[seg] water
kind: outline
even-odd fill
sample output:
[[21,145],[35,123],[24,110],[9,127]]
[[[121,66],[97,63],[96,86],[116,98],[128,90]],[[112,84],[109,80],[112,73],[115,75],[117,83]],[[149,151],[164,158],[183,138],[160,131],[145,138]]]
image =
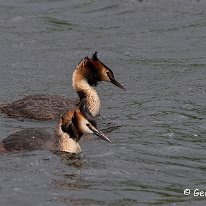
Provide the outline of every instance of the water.
[[[0,1],[0,40],[1,44],[0,53],[1,70],[0,81],[0,102],[7,102],[31,94],[42,93],[57,94],[75,96],[71,84],[71,75],[78,61],[85,56],[90,55],[95,51],[99,51],[99,58],[113,70],[117,80],[124,84],[127,92],[122,91],[109,83],[100,84],[97,89],[102,101],[101,116],[98,120],[99,127],[114,141],[112,145],[104,142],[92,136],[81,139],[82,154],[80,159],[67,159],[47,151],[39,151],[5,154],[0,157],[0,195],[0,205],[37,205],[79,205],[83,206],[110,205],[182,205],[205,205],[206,197],[194,197],[193,193],[195,189],[206,191],[206,182],[205,178],[206,166],[206,141],[205,137],[206,129],[206,93],[205,68],[206,38],[205,34],[206,26],[206,2],[202,0],[174,0],[170,1],[160,0],[145,0],[141,1],[130,0],[99,1],[95,0],[79,1],[18,0]],[[55,122],[51,121],[44,122],[38,121],[13,119],[0,115],[0,135],[1,139],[22,128],[41,127],[53,129]],[[182,192],[187,188],[191,190],[191,194],[187,197]]]

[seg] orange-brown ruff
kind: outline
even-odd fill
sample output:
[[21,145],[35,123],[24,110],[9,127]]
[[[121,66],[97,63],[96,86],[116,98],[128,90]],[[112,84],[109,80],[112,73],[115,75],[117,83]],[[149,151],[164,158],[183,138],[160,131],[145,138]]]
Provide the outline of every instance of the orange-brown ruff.
[[81,153],[81,147],[78,143],[83,133],[92,133],[109,142],[111,142],[103,133],[96,128],[96,123],[93,118],[86,105],[85,102],[82,102],[79,107],[75,110],[71,120],[65,124],[62,124],[60,128],[56,134],[51,134],[42,129],[26,129],[12,134],[2,141],[0,145],[0,152],[14,151],[23,150],[41,150],[60,151],[72,153]]
[[[31,95],[24,98],[16,101],[12,103],[6,104],[0,106],[0,112],[5,113],[11,117],[20,117],[36,119],[44,120],[49,119],[56,119],[60,117],[60,115],[66,111],[71,111],[75,109],[77,104],[80,100],[74,99],[68,98],[56,95],[50,95],[39,94],[35,95]],[[80,61],[75,70],[73,74],[72,81],[73,88],[77,92],[80,99],[86,98],[87,102],[87,105],[93,116],[95,116],[99,113],[100,105],[100,100],[96,91],[92,86],[97,86],[97,83],[103,81],[110,82],[124,90],[125,90],[123,86],[118,82],[115,79],[112,71],[97,58],[97,52],[95,52],[92,57],[93,58],[86,57]],[[72,114],[71,112],[70,118]]]

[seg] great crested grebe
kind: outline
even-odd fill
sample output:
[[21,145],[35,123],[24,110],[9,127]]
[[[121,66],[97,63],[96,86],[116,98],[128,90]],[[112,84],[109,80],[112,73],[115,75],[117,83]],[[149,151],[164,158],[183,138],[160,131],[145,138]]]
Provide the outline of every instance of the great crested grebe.
[[[41,120],[54,119],[58,118],[66,111],[75,109],[78,102],[78,100],[64,97],[56,95],[50,95],[38,94],[36,95],[31,95],[19,100],[6,104],[0,105],[0,112],[5,113],[11,117],[21,117]],[[93,116],[95,116],[99,113],[100,105],[100,100],[98,95],[96,91],[92,86],[97,86],[97,83],[102,81],[109,82],[115,85],[124,90],[124,87],[120,83],[115,80],[112,70],[100,61],[97,56],[97,52],[95,52],[92,57],[93,58],[86,57],[80,61],[73,73],[72,81],[73,89],[77,92],[80,99],[86,98],[88,107]]]
[[71,121],[66,124],[65,125],[62,119],[62,124],[60,128],[56,131],[54,135],[48,133],[41,129],[26,129],[12,134],[3,140],[0,144],[0,151],[3,152],[9,151],[28,150],[45,150],[65,152],[74,153],[79,154],[81,150],[79,143],[78,143],[82,135],[86,133],[92,133],[98,136],[104,140],[111,143],[110,139],[103,134],[102,132],[97,129],[96,123],[93,117],[88,109],[85,101],[83,100],[80,104],[78,108],[74,112]]

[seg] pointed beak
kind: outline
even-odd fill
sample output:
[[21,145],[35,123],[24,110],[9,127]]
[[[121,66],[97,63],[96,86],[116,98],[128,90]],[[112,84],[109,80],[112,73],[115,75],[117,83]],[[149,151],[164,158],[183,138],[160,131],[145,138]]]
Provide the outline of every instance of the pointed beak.
[[110,77],[109,77],[112,84],[113,84],[125,91],[127,90],[119,83],[119,82],[114,79],[116,78]]
[[104,133],[93,127],[89,127],[89,128],[94,134],[98,136],[102,139],[110,143],[113,143],[111,141]]

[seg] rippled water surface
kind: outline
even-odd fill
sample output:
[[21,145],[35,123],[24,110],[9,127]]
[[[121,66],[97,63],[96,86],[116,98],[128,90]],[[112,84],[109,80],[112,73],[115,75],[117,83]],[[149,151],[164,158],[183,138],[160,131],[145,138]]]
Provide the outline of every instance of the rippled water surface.
[[[98,120],[99,127],[112,139],[113,144],[109,144],[91,136],[81,139],[82,155],[78,158],[69,158],[46,151],[23,152],[0,155],[0,205],[8,206],[17,205],[25,206],[56,205],[77,205],[84,206],[109,205],[113,206],[134,205],[206,205],[206,197],[194,197],[193,190],[198,189],[206,192],[206,68],[206,1],[202,0],[154,0],[117,0],[111,1],[89,0],[84,1],[48,0],[0,0],[0,7],[0,102],[8,102],[27,95],[41,93],[75,96],[71,84],[71,75],[76,65],[82,57],[89,56],[95,51],[99,51],[99,58],[112,69],[117,80],[123,84],[128,91],[125,92],[108,83],[99,84],[97,89],[102,101],[101,116]],[[37,127],[42,127],[53,130],[55,121],[40,121],[13,119],[0,114],[0,136],[1,140],[13,132],[24,128]],[[191,190],[191,195],[185,196],[183,192],[187,188]]]

